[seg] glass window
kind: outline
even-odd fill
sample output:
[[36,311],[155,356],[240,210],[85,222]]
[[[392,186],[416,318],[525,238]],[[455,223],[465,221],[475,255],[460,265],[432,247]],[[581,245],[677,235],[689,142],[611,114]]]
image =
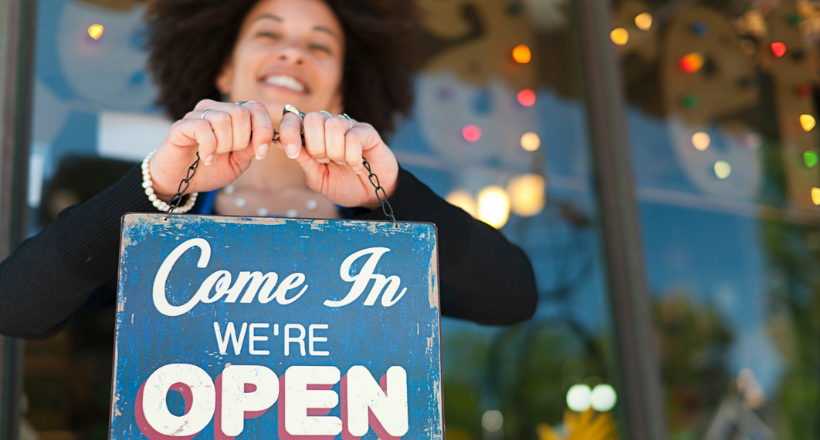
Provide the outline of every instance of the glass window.
[[[627,438],[615,415],[620,411],[610,313],[603,275],[595,196],[592,191],[588,131],[575,36],[568,1],[424,0],[427,60],[416,80],[416,106],[390,142],[401,164],[450,201],[498,228],[530,256],[536,273],[540,298],[537,314],[530,322],[512,327],[487,327],[446,318],[442,323],[445,415],[448,439],[548,439],[585,438],[596,433],[606,439]],[[152,103],[157,93],[145,71],[141,17],[145,4],[134,0],[49,0],[39,2],[30,183],[31,233],[53,220],[62,209],[96,195],[159,144],[171,124]],[[108,420],[114,312],[111,307],[85,314],[66,331],[46,341],[27,343],[25,391],[28,402],[25,425],[43,438],[105,438]]]
[[665,389],[670,439],[722,438],[817,438],[820,434],[817,412],[818,321],[818,219],[820,199],[820,176],[818,172],[817,101],[820,10],[817,3],[806,1],[752,1],[732,0],[684,2],[623,0],[615,2],[611,39],[621,62],[628,105],[626,110],[641,217],[648,284],[650,290]]

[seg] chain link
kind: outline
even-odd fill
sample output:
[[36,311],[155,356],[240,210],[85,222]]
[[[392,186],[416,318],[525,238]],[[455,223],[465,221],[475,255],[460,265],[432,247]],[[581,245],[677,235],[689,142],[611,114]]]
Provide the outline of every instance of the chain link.
[[[389,202],[385,190],[380,184],[378,176],[373,172],[369,163],[363,156],[363,167],[367,170],[369,180],[374,189],[377,199],[380,201],[383,212],[392,222],[394,227],[398,227],[397,222],[392,207]],[[186,177],[182,179],[178,187],[178,191],[171,199],[169,203],[169,210],[165,219],[168,220],[174,211],[181,203],[183,195],[190,185],[190,181],[194,176],[197,170],[200,160],[199,152],[197,152],[195,162],[187,169]]]
[[374,189],[377,198],[381,203],[381,205],[384,215],[391,219],[394,227],[398,227],[397,222],[392,207],[387,199],[388,198],[384,189],[380,184],[378,176],[372,172],[370,165],[364,157],[362,157],[363,161],[363,165],[369,174],[368,178]]
[[167,221],[173,213],[176,208],[178,208],[181,203],[183,197],[190,185],[190,181],[194,176],[197,170],[200,160],[199,154],[197,151],[195,162],[187,169],[186,177],[182,179],[178,187],[178,191],[171,199],[169,203],[169,209],[165,220]]

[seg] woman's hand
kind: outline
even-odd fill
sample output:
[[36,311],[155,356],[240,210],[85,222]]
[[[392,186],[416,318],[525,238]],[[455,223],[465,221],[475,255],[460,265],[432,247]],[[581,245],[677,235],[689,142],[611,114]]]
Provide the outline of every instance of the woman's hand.
[[[308,186],[336,204],[347,207],[363,207],[374,209],[380,205],[363,164],[362,156],[370,165],[372,172],[376,174],[388,198],[393,195],[398,177],[398,164],[394,155],[371,125],[354,121],[350,122],[342,116],[330,116],[323,112],[311,112],[304,116],[304,122],[294,113],[285,113],[279,126],[280,140],[274,143],[299,164],[305,173]],[[301,133],[304,128],[305,145],[302,145]]]
[[200,163],[186,193],[210,191],[223,187],[237,179],[250,165],[254,158],[262,158],[267,155],[275,132],[268,111],[262,103],[250,102],[243,105],[204,100],[182,119],[173,124],[170,130],[151,160],[150,168],[155,194],[167,202],[177,191],[180,182],[186,175],[188,167],[196,160],[196,152],[200,154]]

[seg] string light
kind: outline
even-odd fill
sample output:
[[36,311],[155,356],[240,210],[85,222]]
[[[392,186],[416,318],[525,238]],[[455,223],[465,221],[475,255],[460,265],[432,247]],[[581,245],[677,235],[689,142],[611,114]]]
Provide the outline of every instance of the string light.
[[811,131],[815,127],[816,123],[815,119],[812,115],[806,114],[802,114],[800,117],[800,122],[803,129],[807,132]]
[[462,135],[465,140],[472,143],[478,141],[482,137],[482,132],[479,126],[473,125],[468,125],[462,128]]
[[470,193],[464,190],[456,189],[448,194],[445,199],[449,203],[462,209],[474,217],[476,217],[476,203]]
[[615,405],[617,401],[617,395],[613,387],[608,384],[599,384],[592,389],[590,397],[590,401],[592,408],[599,412],[603,412],[610,411]]
[[702,132],[697,132],[692,137],[692,142],[694,146],[697,150],[702,151],[706,150],[710,145],[711,140],[709,134]]
[[700,53],[694,52],[686,55],[680,59],[679,64],[683,71],[689,74],[695,73],[701,69],[704,63],[704,58]]
[[813,187],[811,191],[811,196],[812,200],[815,205],[820,205],[820,188],[814,187]]
[[536,101],[536,95],[534,91],[530,89],[525,89],[520,91],[517,95],[517,100],[521,105],[526,107],[530,107],[534,105]]
[[104,31],[104,27],[103,26],[98,24],[94,24],[88,28],[88,32],[89,36],[95,40],[98,40],[102,35]]
[[496,228],[500,228],[505,225],[509,217],[510,203],[507,193],[503,188],[496,186],[488,186],[481,191],[478,195],[478,201],[477,218],[482,221]]
[[653,21],[653,16],[649,13],[645,12],[636,16],[634,20],[636,26],[643,31],[647,31],[651,28]]
[[786,50],[787,52],[787,47],[784,43],[780,42],[775,42],[771,44],[771,49],[775,56],[779,58],[786,54]]
[[512,55],[514,60],[519,63],[524,64],[530,62],[531,58],[531,52],[528,46],[521,44],[523,45],[516,46],[513,50]]
[[805,151],[804,154],[804,163],[805,163],[807,167],[812,168],[816,166],[818,162],[818,155],[816,152],[812,151]]
[[539,136],[533,132],[528,132],[523,135],[521,139],[521,145],[524,150],[529,151],[536,151],[540,147],[541,143]]
[[535,174],[528,174],[515,177],[509,183],[507,187],[507,192],[509,196],[512,212],[521,217],[531,217],[536,215],[542,211],[546,203],[545,190],[546,192],[546,182],[543,176]]
[[610,32],[610,39],[617,45],[622,46],[627,44],[629,39],[629,35],[628,31],[624,28],[617,28]]
[[714,170],[715,174],[718,178],[722,180],[728,178],[732,171],[731,165],[727,162],[722,160],[717,160],[714,165]]
[[567,406],[572,410],[576,412],[583,412],[590,408],[591,404],[591,397],[592,391],[589,386],[583,384],[579,384],[571,387],[568,391],[566,397]]

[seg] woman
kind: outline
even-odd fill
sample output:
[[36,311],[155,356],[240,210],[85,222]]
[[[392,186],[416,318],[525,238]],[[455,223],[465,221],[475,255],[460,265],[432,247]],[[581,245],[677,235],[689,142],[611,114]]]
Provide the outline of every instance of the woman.
[[[384,220],[379,201],[363,169],[363,156],[377,174],[398,220],[431,221],[439,228],[442,314],[493,324],[509,324],[527,319],[534,313],[536,298],[533,272],[526,256],[494,229],[444,201],[400,166],[379,133],[392,130],[393,113],[409,109],[410,73],[401,67],[402,46],[413,29],[412,2],[324,0],[162,0],[154,2],[148,16],[152,31],[150,64],[161,90],[161,102],[178,119],[145,168],[135,167],[122,179],[86,203],[65,210],[54,223],[24,243],[0,265],[0,333],[23,338],[44,338],[62,329],[80,307],[100,296],[114,297],[110,287],[116,277],[120,217],[127,212],[158,212],[153,204],[170,200],[198,153],[202,160],[187,192],[209,193],[193,212],[229,215],[277,215]],[[286,103],[307,112],[304,118],[293,112],[282,115]],[[345,111],[376,126],[339,115]],[[230,102],[212,99],[217,93]],[[277,125],[280,137],[274,141]]]

